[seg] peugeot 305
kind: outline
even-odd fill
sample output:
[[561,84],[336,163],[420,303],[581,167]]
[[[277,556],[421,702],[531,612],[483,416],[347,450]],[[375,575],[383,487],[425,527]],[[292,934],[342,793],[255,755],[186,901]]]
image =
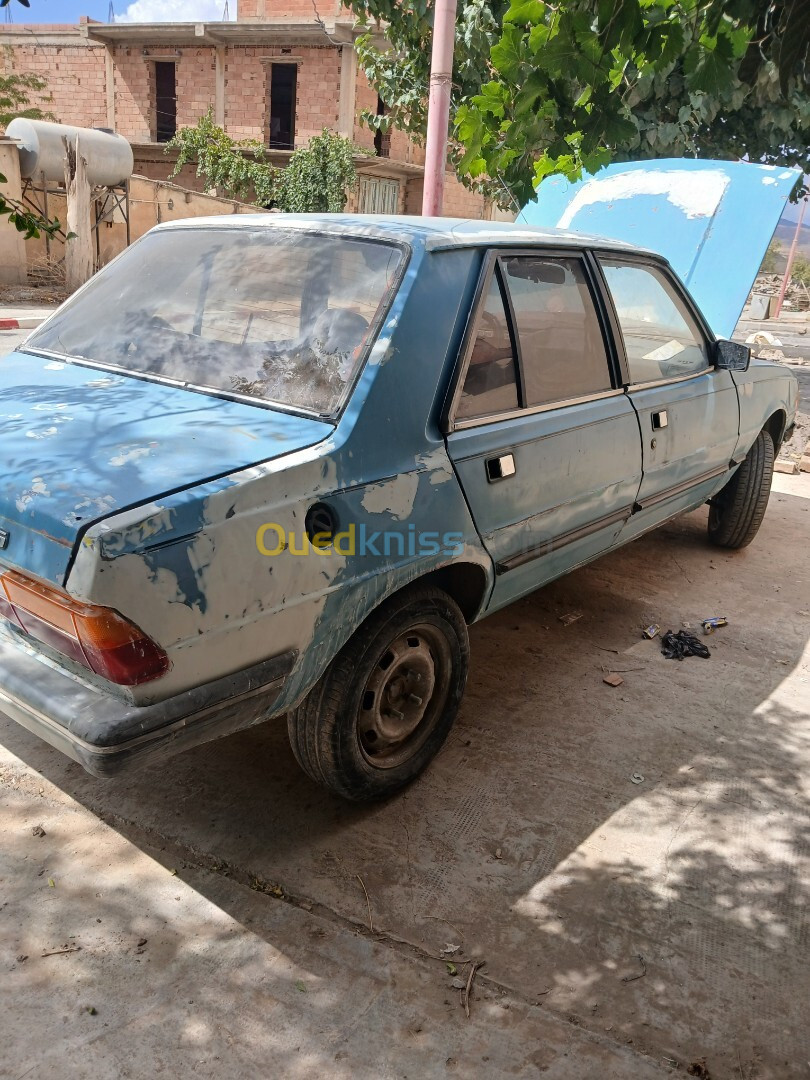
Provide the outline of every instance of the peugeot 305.
[[415,777],[439,750],[453,723],[468,677],[468,625],[674,517],[708,502],[708,540],[729,549],[751,542],[766,510],[775,453],[794,423],[798,386],[784,367],[750,358],[748,347],[717,339],[664,259],[617,242],[517,226],[435,219],[267,214],[179,222],[155,228],[94,277],[0,364],[0,709],[98,776],[106,776],[269,719],[286,716],[294,756],[312,779],[351,800],[385,797]]

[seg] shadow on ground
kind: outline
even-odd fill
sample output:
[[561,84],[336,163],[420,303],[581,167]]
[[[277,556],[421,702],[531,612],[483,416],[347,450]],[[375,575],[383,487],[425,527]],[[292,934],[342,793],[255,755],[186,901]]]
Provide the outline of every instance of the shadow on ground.
[[[11,723],[3,722],[0,737],[14,754],[171,869],[221,906],[233,903],[199,865],[251,881],[267,894],[253,898],[268,908],[276,885],[288,900],[366,927],[371,916],[382,946],[402,938],[432,960],[455,1017],[459,1005],[439,950],[459,945],[452,957],[485,959],[484,975],[526,1003],[651,1056],[685,1066],[704,1058],[713,1078],[807,1077],[810,1042],[806,1020],[810,869],[810,696],[807,683],[810,588],[806,559],[809,500],[776,493],[760,537],[745,553],[725,554],[705,546],[705,512],[694,513],[569,576],[472,629],[472,677],[459,721],[441,756],[424,776],[399,798],[373,808],[346,805],[315,789],[296,769],[282,724],[267,725],[167,761],[164,767],[112,783],[95,780]],[[711,660],[666,661],[639,630],[653,621],[666,630],[721,613],[731,624],[710,639]],[[303,962],[311,942],[279,939],[272,918],[230,909],[294,963]],[[538,1070],[545,1066],[542,1045],[520,1052]],[[614,690],[601,681],[608,670],[622,673],[624,684]],[[323,1030],[339,1045],[326,1010]],[[559,617],[571,612],[582,616],[566,627]],[[94,901],[115,907],[115,894]],[[33,897],[29,918],[41,917]]]

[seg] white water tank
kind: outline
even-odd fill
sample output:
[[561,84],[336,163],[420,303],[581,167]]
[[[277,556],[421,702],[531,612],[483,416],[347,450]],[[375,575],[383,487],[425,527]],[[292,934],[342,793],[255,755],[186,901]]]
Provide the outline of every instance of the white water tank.
[[82,128],[45,121],[17,117],[8,124],[5,135],[18,141],[21,177],[37,180],[43,175],[46,181],[64,181],[65,139],[74,149],[78,138],[81,153],[87,163],[88,182],[93,186],[118,186],[131,176],[134,164],[132,149],[128,141],[122,136],[105,129]]

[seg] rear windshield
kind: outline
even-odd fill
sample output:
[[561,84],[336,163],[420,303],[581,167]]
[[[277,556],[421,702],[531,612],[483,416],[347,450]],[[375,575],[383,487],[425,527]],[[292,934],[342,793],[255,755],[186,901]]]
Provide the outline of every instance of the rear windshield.
[[147,235],[104,270],[28,339],[27,346],[141,374],[160,376],[205,389],[243,395],[329,416],[339,409],[361,361],[378,328],[397,283],[403,256],[400,249],[386,243],[278,228],[213,228],[162,230]]

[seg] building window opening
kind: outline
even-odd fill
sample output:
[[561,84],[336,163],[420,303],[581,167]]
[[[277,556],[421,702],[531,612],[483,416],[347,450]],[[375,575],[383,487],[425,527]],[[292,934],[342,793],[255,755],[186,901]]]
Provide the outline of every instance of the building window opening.
[[[374,140],[375,151],[379,157],[390,157],[390,132],[384,132],[378,129],[375,133]],[[379,117],[384,117],[387,111],[386,106],[382,98],[378,94],[376,114]]]
[[297,70],[297,64],[272,64],[270,80],[270,120],[269,145],[271,149],[294,150]]
[[170,141],[176,133],[177,125],[176,62],[158,61],[155,64],[155,86],[156,142],[163,143]]

